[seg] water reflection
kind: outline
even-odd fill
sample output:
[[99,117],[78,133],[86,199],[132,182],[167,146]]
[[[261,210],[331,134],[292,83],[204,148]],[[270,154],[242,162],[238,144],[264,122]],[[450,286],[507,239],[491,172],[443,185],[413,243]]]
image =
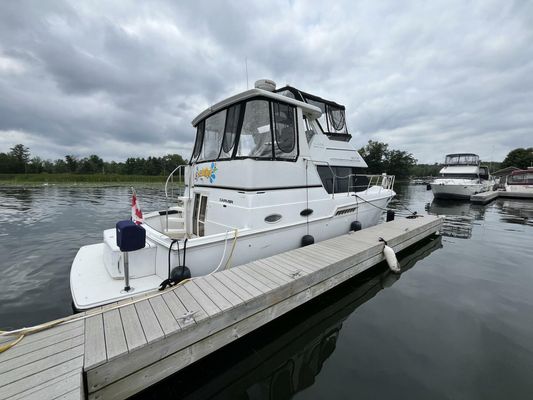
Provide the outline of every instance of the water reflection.
[[496,207],[501,210],[501,221],[514,224],[524,224],[528,225],[533,226],[533,201],[529,200],[511,199],[498,199],[495,203]]
[[[218,399],[285,399],[313,385],[325,362],[334,352],[345,321],[357,308],[374,297],[380,291],[393,285],[402,275],[390,273],[385,265],[381,264],[275,321],[235,343],[224,348],[177,374],[139,394],[136,398],[170,398],[199,399],[213,398]],[[399,258],[403,273],[413,267],[416,263],[442,247],[441,237],[433,237],[400,254]]]
[[474,221],[483,221],[485,214],[485,209],[483,206],[475,205],[468,201],[454,200],[433,199],[431,202],[426,204],[426,211],[430,214],[439,215],[444,217],[444,221],[441,233],[444,236],[466,239],[471,238]]

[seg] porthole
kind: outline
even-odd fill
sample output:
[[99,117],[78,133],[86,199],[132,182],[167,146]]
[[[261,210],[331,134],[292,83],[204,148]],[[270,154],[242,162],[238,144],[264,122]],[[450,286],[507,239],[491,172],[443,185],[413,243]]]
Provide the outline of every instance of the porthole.
[[308,208],[303,210],[300,213],[301,216],[308,216],[312,214],[313,212],[313,210]]
[[267,216],[266,216],[264,220],[268,223],[275,223],[282,219],[282,215],[278,214],[272,214]]

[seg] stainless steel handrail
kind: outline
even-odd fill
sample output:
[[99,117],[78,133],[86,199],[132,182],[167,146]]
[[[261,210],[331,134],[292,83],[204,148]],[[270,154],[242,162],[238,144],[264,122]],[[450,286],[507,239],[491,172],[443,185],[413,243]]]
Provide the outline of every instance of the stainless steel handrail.
[[166,216],[166,232],[169,228],[169,203],[168,186],[170,180],[171,186],[171,195],[170,202],[173,203],[174,199],[174,174],[178,171],[178,182],[183,182],[184,184],[183,177],[184,173],[185,165],[182,164],[175,168],[169,175],[166,180],[165,185],[165,194]]

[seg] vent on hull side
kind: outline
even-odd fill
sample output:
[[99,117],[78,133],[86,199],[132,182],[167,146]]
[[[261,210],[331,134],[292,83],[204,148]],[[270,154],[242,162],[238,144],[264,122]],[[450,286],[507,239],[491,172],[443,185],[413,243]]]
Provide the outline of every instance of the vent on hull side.
[[350,214],[356,212],[357,208],[357,206],[355,206],[356,207],[343,208],[336,211],[335,216],[342,215]]

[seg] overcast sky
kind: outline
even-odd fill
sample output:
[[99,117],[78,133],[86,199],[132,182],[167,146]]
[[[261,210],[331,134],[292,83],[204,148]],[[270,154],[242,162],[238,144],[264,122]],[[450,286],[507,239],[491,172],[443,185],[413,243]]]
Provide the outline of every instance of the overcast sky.
[[250,87],[258,78],[268,78],[346,105],[349,129],[358,148],[370,139],[388,142],[392,148],[409,151],[421,162],[441,162],[448,152],[476,152],[484,159],[502,160],[512,148],[533,146],[533,1],[353,1],[272,1],[250,2],[164,1],[132,2],[120,1],[68,2],[43,0],[25,1],[0,1],[0,152],[5,152],[16,143],[26,144],[34,155],[53,160],[70,153],[81,157],[96,153],[106,160],[123,160],[130,156],[157,156],[177,152],[189,158],[195,134],[189,121],[211,104],[246,89],[245,58],[247,58]]

